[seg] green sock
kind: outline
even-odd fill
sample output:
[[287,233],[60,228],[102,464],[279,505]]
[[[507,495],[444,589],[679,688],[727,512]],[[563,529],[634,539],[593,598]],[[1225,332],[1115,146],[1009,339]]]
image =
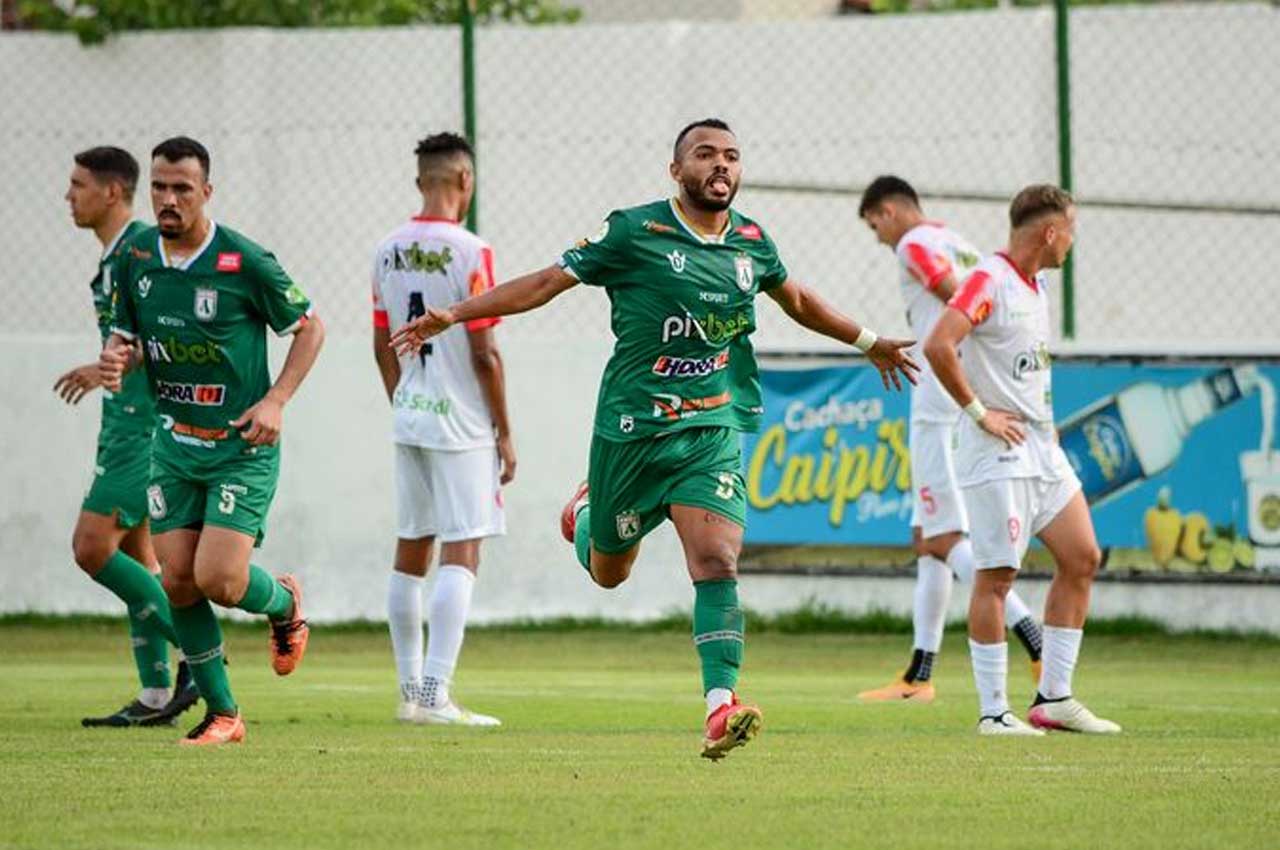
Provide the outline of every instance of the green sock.
[[590,505],[584,505],[577,513],[575,523],[574,545],[577,558],[582,567],[590,573],[590,552],[591,548],[589,515]]
[[142,688],[168,688],[171,684],[169,662],[169,643],[153,616],[149,616],[150,609],[139,610],[134,606],[129,606],[129,620],[133,654]]
[[162,636],[176,646],[179,642],[173,623],[168,598],[159,580],[138,562],[118,549],[93,579],[126,603],[132,622],[149,621]]
[[172,612],[174,624],[182,640],[181,647],[201,696],[205,701],[209,712],[221,714],[234,714],[237,709],[231,691],[223,657],[223,639],[221,629],[211,604],[206,598],[187,608],[174,608]]
[[282,620],[289,616],[293,608],[293,597],[290,591],[267,571],[251,563],[249,567],[249,580],[245,594],[235,607],[248,612],[266,614],[271,620]]
[[744,617],[738,602],[736,579],[722,579],[694,582],[695,600],[693,618],[693,640],[701,662],[704,693],[714,688],[724,688],[732,690],[736,687],[744,646]]

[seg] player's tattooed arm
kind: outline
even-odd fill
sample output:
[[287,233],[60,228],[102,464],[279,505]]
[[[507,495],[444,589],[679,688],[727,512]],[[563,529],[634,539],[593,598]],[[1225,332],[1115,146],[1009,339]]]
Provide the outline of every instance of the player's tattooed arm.
[[313,366],[325,339],[325,326],[318,316],[312,315],[295,332],[284,364],[275,382],[262,399],[229,423],[233,427],[239,429],[243,439],[252,445],[274,445],[278,440],[283,423],[283,408],[292,397]]
[[577,279],[559,265],[554,265],[514,279],[445,309],[428,307],[427,313],[405,324],[392,335],[391,344],[398,354],[405,355],[417,349],[422,343],[456,323],[521,313],[543,306],[557,296],[578,283]]
[[[832,306],[815,291],[793,279],[789,279],[781,285],[765,291],[788,316],[804,327],[847,344],[856,345],[864,330],[862,326]],[[900,375],[912,384],[916,382],[914,374],[920,368],[905,349],[914,344],[914,340],[906,340],[877,337],[865,352],[868,359],[881,375],[885,388],[889,388],[891,383],[899,390],[903,389]]]
[[963,311],[954,308],[945,310],[924,343],[923,351],[940,383],[958,404],[972,417],[982,430],[1005,441],[1011,447],[1023,441],[1022,419],[1015,413],[997,409],[987,409],[976,396],[963,371],[958,352],[959,343],[972,331],[974,325]]

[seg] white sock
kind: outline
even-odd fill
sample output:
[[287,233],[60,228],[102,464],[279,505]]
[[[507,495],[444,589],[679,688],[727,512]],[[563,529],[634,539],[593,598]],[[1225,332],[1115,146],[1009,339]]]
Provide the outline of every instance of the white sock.
[[975,568],[975,562],[971,543],[968,538],[963,538],[954,545],[947,555],[946,563],[958,580],[967,585],[972,585]]
[[398,677],[402,690],[407,698],[417,686],[423,662],[423,630],[421,594],[424,578],[392,570],[389,584],[387,608],[389,625]]
[[725,688],[713,688],[707,691],[706,695],[707,715],[709,716],[722,705],[730,703],[733,697],[732,690]]
[[148,708],[155,709],[163,708],[168,703],[170,696],[170,691],[166,688],[151,688],[147,687],[140,690],[137,700]]
[[951,569],[941,561],[931,556],[925,555],[918,558],[917,577],[915,587],[913,613],[914,635],[914,648],[937,654],[940,648],[953,579]]
[[1077,629],[1045,625],[1043,629],[1042,672],[1039,687],[1039,694],[1049,700],[1059,699],[1071,696],[1073,672],[1078,659],[1083,633],[1082,629]]
[[1031,610],[1012,587],[1005,598],[1005,619],[1007,628],[1011,628],[1024,619],[1031,616]]
[[980,716],[985,717],[998,717],[1009,710],[1007,691],[1007,672],[1008,660],[1007,643],[981,644],[970,638],[969,643],[975,684],[980,700]]
[[462,645],[476,576],[465,567],[457,565],[443,565],[439,569],[428,605],[428,640],[426,661],[423,670],[423,680],[433,680],[434,699],[426,700],[430,704],[438,706],[448,702],[448,685],[453,676]]

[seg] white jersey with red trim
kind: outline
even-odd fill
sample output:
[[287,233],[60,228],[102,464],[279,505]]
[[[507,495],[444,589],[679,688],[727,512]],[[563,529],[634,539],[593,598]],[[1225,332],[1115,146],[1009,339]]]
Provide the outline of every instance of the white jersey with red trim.
[[982,261],[949,302],[949,306],[962,312],[975,326],[965,342],[963,368],[972,390],[985,406],[1013,412],[1025,420],[1026,442],[1012,448],[978,428],[969,417],[964,417],[959,430],[957,473],[961,487],[1006,478],[1035,477],[1056,481],[1070,472],[1070,465],[1057,442],[1053,419],[1049,345],[1051,326],[1045,273],[1027,279],[1002,251]]
[[[417,216],[395,230],[377,247],[372,278],[374,326],[394,331],[431,307],[444,308],[494,287],[493,252],[485,242],[453,221]],[[499,318],[472,321],[452,328],[426,342],[418,352],[400,358],[401,375],[393,399],[394,421],[393,438],[396,443],[440,450],[466,450],[495,445],[492,415],[472,363],[469,334],[498,324]]]
[[982,259],[981,253],[960,235],[939,222],[924,222],[906,232],[898,242],[895,251],[900,267],[900,289],[909,325],[918,344],[912,350],[915,361],[922,367],[912,394],[911,419],[918,422],[954,422],[960,413],[959,408],[937,379],[923,354],[919,349],[946,308],[946,303],[935,294],[938,285],[950,274],[958,284]]

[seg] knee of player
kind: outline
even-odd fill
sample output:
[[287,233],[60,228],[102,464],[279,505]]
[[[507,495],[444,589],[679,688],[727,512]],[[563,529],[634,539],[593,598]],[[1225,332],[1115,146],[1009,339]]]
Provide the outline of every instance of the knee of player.
[[166,571],[161,577],[162,586],[171,604],[177,607],[185,607],[198,601],[200,597],[200,591],[192,577],[179,577]]
[[214,603],[226,607],[233,607],[244,594],[244,588],[238,585],[231,577],[216,573],[204,573],[197,571],[194,584],[199,593]]
[[1101,566],[1103,557],[1103,553],[1097,545],[1093,544],[1079,554],[1072,566],[1072,574],[1081,579],[1091,580],[1095,577]]
[[737,551],[735,546],[725,544],[697,554],[694,558],[694,571],[703,579],[729,579],[736,578],[737,572]]
[[98,535],[78,531],[73,535],[72,545],[74,560],[80,568],[92,576],[102,569],[110,558],[114,551],[109,541]]
[[621,571],[598,571],[593,568],[590,572],[590,576],[595,584],[604,589],[612,589],[618,587],[627,580],[629,573]]

